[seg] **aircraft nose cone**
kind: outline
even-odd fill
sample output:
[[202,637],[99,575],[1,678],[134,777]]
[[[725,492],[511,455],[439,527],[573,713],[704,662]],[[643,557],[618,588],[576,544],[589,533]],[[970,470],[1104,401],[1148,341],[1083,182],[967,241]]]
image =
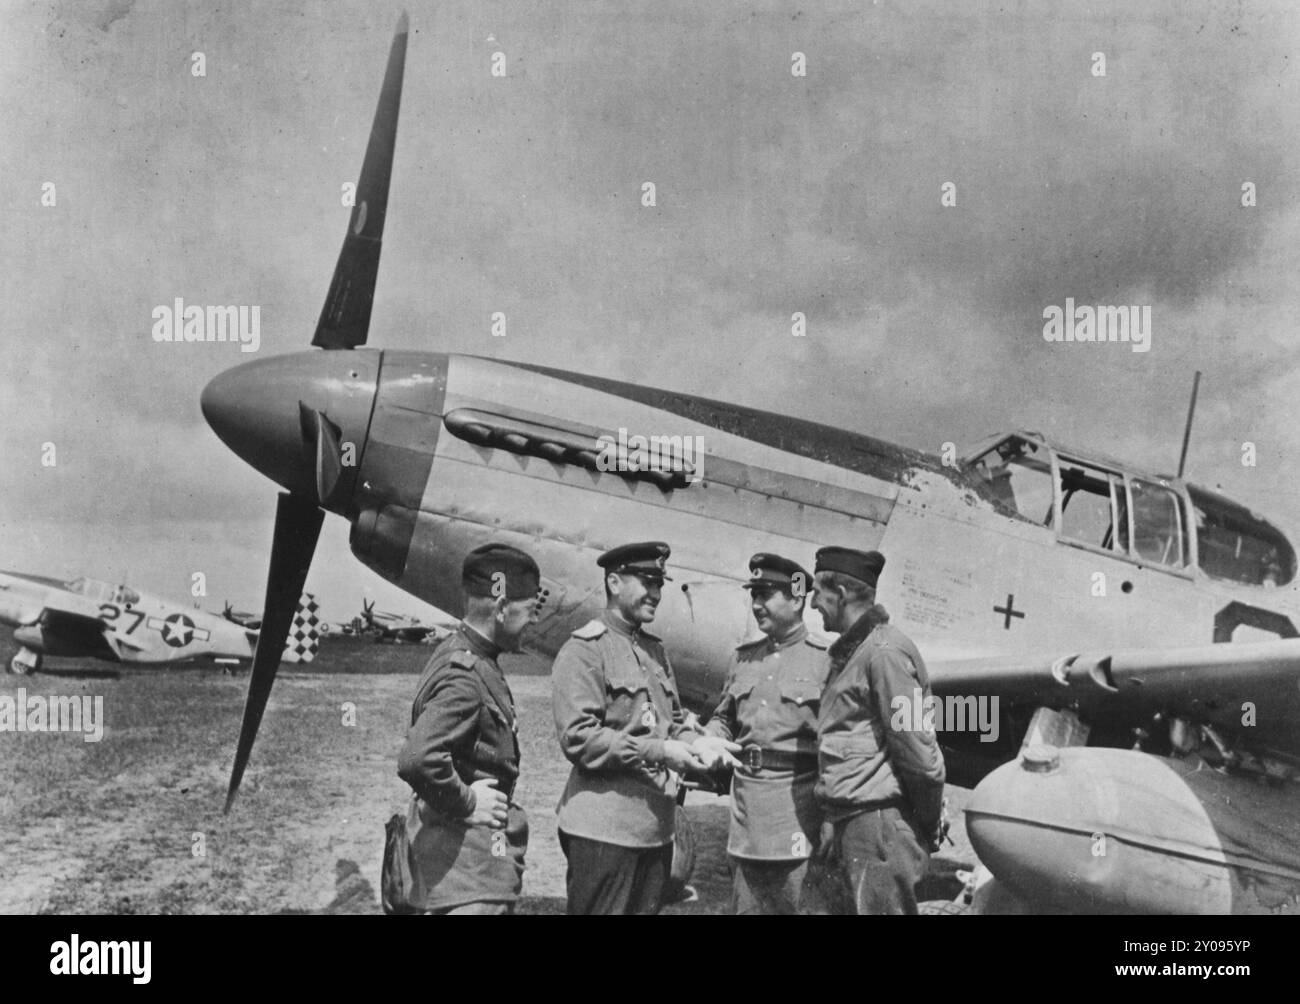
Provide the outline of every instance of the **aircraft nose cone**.
[[246,462],[289,491],[315,495],[315,463],[304,439],[300,404],[320,412],[339,430],[339,444],[354,446],[353,472],[359,464],[376,388],[380,352],[360,351],[313,351],[257,360],[226,370],[210,381],[201,394],[201,408],[207,422],[220,439]]

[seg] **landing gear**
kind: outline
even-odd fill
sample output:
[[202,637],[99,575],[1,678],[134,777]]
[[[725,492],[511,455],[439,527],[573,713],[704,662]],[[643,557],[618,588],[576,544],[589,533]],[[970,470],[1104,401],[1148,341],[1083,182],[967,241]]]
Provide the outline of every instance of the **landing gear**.
[[18,675],[28,675],[36,672],[40,669],[42,661],[41,655],[26,648],[22,648],[9,660],[8,669],[10,673]]

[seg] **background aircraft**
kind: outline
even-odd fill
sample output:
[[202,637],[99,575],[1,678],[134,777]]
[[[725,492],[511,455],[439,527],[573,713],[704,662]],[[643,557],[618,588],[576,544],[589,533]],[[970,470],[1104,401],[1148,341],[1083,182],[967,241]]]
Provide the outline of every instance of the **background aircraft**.
[[416,643],[427,642],[435,643],[450,634],[450,628],[444,625],[424,624],[417,618],[375,610],[375,601],[367,601],[363,598],[362,612],[352,619],[351,633],[357,635],[372,634],[376,641],[385,641]]
[[[998,698],[998,740],[955,728],[942,733],[953,783],[978,784],[966,815],[975,849],[997,878],[982,903],[1000,908],[1206,912],[1295,910],[1300,888],[1295,842],[1300,656],[1295,551],[1284,533],[1238,504],[1195,485],[1023,432],[995,438],[958,458],[940,458],[781,414],[554,369],[447,353],[364,350],[378,269],[407,40],[405,17],[394,41],[345,241],[312,342],[320,350],[258,360],[218,375],[203,392],[202,407],[211,428],[238,455],[287,490],[278,499],[262,643],[257,653],[226,806],[234,799],[271,688],[279,645],[309,567],[325,510],[349,520],[354,555],[405,590],[449,612],[459,611],[458,572],[464,553],[488,540],[514,543],[535,555],[545,575],[534,646],[548,654],[603,605],[595,555],[627,539],[665,539],[673,545],[672,575],[653,629],[665,638],[687,704],[707,709],[731,649],[751,628],[742,583],[748,554],[770,550],[810,563],[816,547],[831,543],[881,549],[888,558],[878,597],[928,657],[935,695],[962,699]],[[602,439],[623,430],[642,437],[703,437],[703,464],[651,471],[624,454],[614,471],[602,462]],[[1024,741],[1065,747],[1014,760]],[[356,447],[357,464],[344,465],[344,443]]]
[[[83,577],[67,582],[52,578],[4,571],[0,575],[0,622],[14,629],[14,638],[21,648],[8,662],[9,673],[26,674],[39,670],[43,656],[89,657],[113,662],[156,665],[208,658],[220,663],[252,660],[259,633],[218,615],[166,601],[126,586]],[[316,601],[305,594],[291,614],[290,630],[277,644],[283,662],[310,663],[317,651],[319,635]]]
[[246,611],[235,610],[230,602],[226,601],[223,608],[222,616],[227,620],[253,630],[259,630],[261,622],[260,618],[254,613]]

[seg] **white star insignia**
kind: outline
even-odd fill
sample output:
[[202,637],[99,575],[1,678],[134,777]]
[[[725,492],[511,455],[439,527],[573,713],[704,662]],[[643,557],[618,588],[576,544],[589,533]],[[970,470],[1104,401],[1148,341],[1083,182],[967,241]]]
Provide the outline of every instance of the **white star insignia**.
[[179,645],[183,646],[189,643],[193,629],[184,619],[170,620],[165,621],[164,632],[165,639],[169,642],[180,638]]

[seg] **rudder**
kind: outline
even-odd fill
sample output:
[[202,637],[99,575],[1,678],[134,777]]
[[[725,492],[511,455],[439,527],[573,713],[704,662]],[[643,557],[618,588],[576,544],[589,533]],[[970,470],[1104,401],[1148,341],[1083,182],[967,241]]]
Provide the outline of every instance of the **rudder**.
[[286,641],[282,661],[288,663],[310,663],[314,658],[318,649],[321,632],[321,621],[318,613],[319,607],[313,594],[304,593],[299,602]]

